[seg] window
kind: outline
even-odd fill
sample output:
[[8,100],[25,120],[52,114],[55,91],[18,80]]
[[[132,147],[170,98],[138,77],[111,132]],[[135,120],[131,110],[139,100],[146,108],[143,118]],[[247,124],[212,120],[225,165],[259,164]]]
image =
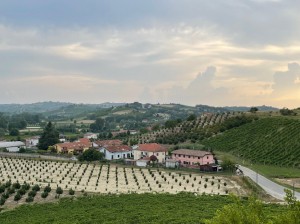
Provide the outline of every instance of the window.
[[197,158],[200,159],[200,157]]
[[120,156],[121,155],[118,155],[118,159]]
[[159,153],[155,154],[158,156],[159,156]]
[[189,159],[191,156],[188,156]]
[[207,159],[209,159],[209,156],[207,156]]

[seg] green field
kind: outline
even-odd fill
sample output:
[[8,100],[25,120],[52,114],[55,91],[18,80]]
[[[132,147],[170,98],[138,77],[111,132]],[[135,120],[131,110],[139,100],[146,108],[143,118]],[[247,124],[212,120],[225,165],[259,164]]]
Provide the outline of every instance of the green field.
[[[11,211],[0,213],[0,224],[31,223],[29,224],[38,223],[64,223],[62,224],[71,223],[130,223],[134,224],[143,223],[202,223],[202,219],[209,219],[213,217],[217,209],[222,209],[224,205],[234,202],[232,198],[224,196],[211,196],[207,195],[201,196],[195,196],[192,194],[182,193],[177,195],[161,194],[145,194],[109,195],[89,196],[76,199],[63,199],[57,203],[38,204],[21,206]],[[265,205],[263,211],[271,217],[284,209],[282,206],[274,205]]]
[[285,167],[300,168],[300,121],[295,119],[291,119],[279,117],[277,118],[263,118],[230,130],[202,142],[205,146],[217,151],[221,151],[230,153],[242,159],[249,161],[254,164],[267,165],[273,165],[279,167]]

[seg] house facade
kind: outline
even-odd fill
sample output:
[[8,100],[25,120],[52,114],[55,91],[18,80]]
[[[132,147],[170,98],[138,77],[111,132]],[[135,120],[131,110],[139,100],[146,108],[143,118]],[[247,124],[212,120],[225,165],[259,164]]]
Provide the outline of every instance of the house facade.
[[107,146],[101,147],[99,151],[105,154],[105,159],[110,160],[126,159],[131,158],[133,157],[132,150],[132,148],[126,145],[111,145]]
[[159,144],[155,143],[149,143],[145,144],[140,144],[133,147],[134,148],[133,152],[134,158],[134,160],[137,160],[142,159],[146,157],[150,157],[153,155],[155,155],[159,163],[164,163],[166,159],[167,152],[168,152],[167,148],[166,148]]
[[97,139],[98,138],[98,134],[96,133],[89,133],[91,132],[84,134],[84,138],[93,139]]
[[199,167],[201,165],[214,164],[215,162],[214,157],[212,153],[207,151],[194,150],[184,149],[177,149],[179,150],[174,150],[172,153],[172,159],[178,161],[181,166],[187,166],[185,167],[191,166],[195,166]]
[[25,141],[26,147],[32,148],[30,147],[35,147],[37,146],[39,142],[40,136],[36,136],[26,139],[26,143]]
[[75,142],[69,142],[61,143],[54,145],[55,150],[56,148],[57,153],[64,154],[64,153],[73,154],[78,154],[82,153],[92,147],[92,144],[89,139],[83,138]]

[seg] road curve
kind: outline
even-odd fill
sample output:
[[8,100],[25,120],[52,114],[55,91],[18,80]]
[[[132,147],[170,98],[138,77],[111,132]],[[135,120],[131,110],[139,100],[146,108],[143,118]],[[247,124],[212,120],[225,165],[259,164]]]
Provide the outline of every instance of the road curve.
[[[239,170],[240,168],[243,172],[244,176],[248,176],[250,178],[260,186],[269,194],[275,198],[276,198],[280,200],[284,200],[285,194],[284,189],[286,188],[268,179],[254,171],[246,167],[239,165]],[[295,193],[295,197],[298,199],[296,200],[300,200],[300,193],[296,192]]]

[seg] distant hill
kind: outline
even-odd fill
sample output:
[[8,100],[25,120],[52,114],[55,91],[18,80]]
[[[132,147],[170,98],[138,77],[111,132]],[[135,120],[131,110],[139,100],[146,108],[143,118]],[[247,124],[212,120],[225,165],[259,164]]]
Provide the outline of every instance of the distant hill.
[[[251,108],[252,107],[236,106],[225,106],[227,107],[223,107],[223,109],[226,109],[230,111],[234,111],[245,112],[250,110]],[[259,111],[277,111],[280,109],[271,106],[267,106],[263,105],[264,106],[253,106],[257,108],[258,108]]]
[[205,146],[217,151],[224,151],[246,159],[254,163],[257,163],[269,165],[275,165],[289,167],[295,167],[300,168],[300,123],[298,119],[279,117],[273,117],[271,118],[262,118],[252,122],[233,129],[228,130],[223,133],[202,142]]
[[29,104],[0,104],[0,112],[9,113],[25,113],[23,112],[30,113],[45,113],[54,112],[63,109],[63,110],[69,106],[78,106],[88,108],[89,110],[94,109],[94,110],[98,108],[106,108],[124,105],[124,103],[112,103],[92,104],[78,104],[63,102],[54,102],[51,101],[47,102],[41,102]]

